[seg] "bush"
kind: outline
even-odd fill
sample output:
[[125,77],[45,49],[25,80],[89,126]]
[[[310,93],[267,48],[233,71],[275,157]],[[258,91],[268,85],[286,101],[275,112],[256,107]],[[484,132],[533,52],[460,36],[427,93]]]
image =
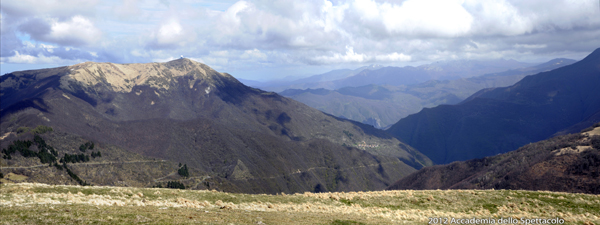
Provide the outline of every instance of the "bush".
[[184,164],[182,168],[181,166],[178,170],[178,174],[181,176],[185,177],[189,177],[189,172],[186,164]]
[[24,154],[30,154],[27,151],[30,151],[29,148],[33,143],[34,142],[28,141],[15,140],[12,144],[8,146],[8,149],[3,149],[2,152],[4,154],[10,156],[10,155],[15,153],[18,151],[22,154],[25,152],[27,152],[27,153]]
[[84,154],[74,155],[69,154],[65,153],[64,157],[60,159],[60,162],[63,163],[74,163],[83,162],[87,162],[90,160],[88,156]]
[[600,150],[600,136],[596,135],[590,138],[590,143],[593,148]]
[[181,183],[177,181],[170,181],[168,182],[166,187],[168,188],[177,189],[185,189],[185,188],[184,184]]
[[52,128],[48,126],[40,125],[38,126],[31,131],[32,133],[37,134],[42,134],[48,132],[53,131],[53,128]]
[[[28,140],[26,141],[19,140],[15,140],[12,144],[8,146],[8,149],[2,149],[3,157],[5,159],[12,159],[11,155],[18,151],[24,157],[38,157],[42,163],[50,163],[56,161],[56,156],[58,156],[58,152],[52,147],[46,144],[46,142],[39,136],[35,134],[33,142]],[[35,143],[40,151],[37,152],[33,151],[28,148]]]
[[97,152],[92,152],[91,155],[92,158],[101,157],[101,153],[99,151]]
[[42,163],[48,163],[55,162],[58,155],[57,151],[52,147],[46,144],[46,142],[40,136],[36,135],[34,137],[34,144],[35,142],[37,146],[39,150],[40,151],[36,154],[40,159]]
[[48,152],[46,149],[39,150],[41,151],[37,153],[37,155],[40,159],[41,163],[51,163],[56,161],[56,157]]
[[92,150],[94,147],[94,143],[90,141],[89,141],[85,143],[81,145],[80,144],[79,150],[83,152],[84,152],[88,149]]
[[16,131],[17,133],[18,134],[25,133],[29,131],[31,129],[28,127],[19,127],[19,129],[18,127]]

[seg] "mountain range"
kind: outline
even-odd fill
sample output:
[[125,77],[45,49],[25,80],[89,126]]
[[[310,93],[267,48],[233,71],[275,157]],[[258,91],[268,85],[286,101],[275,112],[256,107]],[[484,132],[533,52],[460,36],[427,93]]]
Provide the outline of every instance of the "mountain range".
[[[367,125],[331,116],[280,95],[245,86],[230,75],[218,72],[203,64],[184,58],[165,63],[131,64],[96,63],[88,62],[66,67],[16,72],[0,77],[0,132],[2,136],[2,148],[19,145],[20,141],[35,139],[36,135],[57,151],[56,165],[59,160],[66,161],[67,154],[83,154],[89,158],[89,152],[78,152],[77,146],[95,142],[103,156],[84,163],[68,163],[69,175],[75,173],[85,182],[98,185],[128,185],[151,187],[169,181],[179,181],[198,189],[207,188],[239,192],[258,193],[300,192],[309,191],[374,190],[381,189],[424,166],[432,165],[431,161],[421,153],[384,132]],[[53,167],[38,167],[34,160],[8,153],[0,164],[5,170],[26,171],[32,181],[43,178],[45,182],[63,183],[74,182],[62,171]],[[27,147],[41,158],[43,147]],[[49,132],[28,131],[41,126]],[[147,163],[136,167],[127,167],[128,163]],[[186,177],[174,175],[184,168]],[[169,164],[160,170],[159,164]],[[102,166],[105,170],[91,169]],[[56,177],[50,180],[42,177]]]
[[443,105],[432,108],[426,108],[417,113],[402,119],[392,126],[387,131],[396,137],[427,155],[437,164],[444,164],[456,161],[486,157],[514,150],[526,144],[542,140],[556,135],[590,126],[600,120],[600,59],[600,49],[597,49],[581,61],[557,69],[528,76],[510,87],[483,89],[457,105]]
[[[334,90],[328,90],[323,88],[315,89],[290,89],[280,92],[281,95],[294,99],[326,113],[372,125],[377,128],[387,128],[402,118],[418,112],[424,108],[434,107],[443,104],[457,104],[478,91],[485,88],[510,86],[529,75],[554,69],[574,63],[576,60],[564,59],[555,59],[545,63],[534,66],[508,70],[507,71],[451,80],[431,80],[416,84],[395,86],[391,85],[379,85],[373,84],[356,87],[345,87]],[[458,73],[450,68],[438,66],[422,66],[432,70],[436,67],[440,72],[447,68],[449,74]],[[502,68],[500,64],[497,68]]]
[[335,70],[325,73],[291,81],[287,80],[278,80],[266,82],[259,82],[248,80],[244,80],[248,85],[265,90],[279,92],[289,89],[317,89],[321,88],[332,90],[347,87],[357,87],[371,84],[380,85],[391,85],[395,86],[416,84],[431,80],[448,80],[471,77],[491,73],[502,72],[508,70],[529,67],[534,65],[532,64],[510,60],[500,59],[498,60],[455,60],[438,62],[415,67],[411,66],[400,67],[375,65],[366,66],[355,69],[347,69]]

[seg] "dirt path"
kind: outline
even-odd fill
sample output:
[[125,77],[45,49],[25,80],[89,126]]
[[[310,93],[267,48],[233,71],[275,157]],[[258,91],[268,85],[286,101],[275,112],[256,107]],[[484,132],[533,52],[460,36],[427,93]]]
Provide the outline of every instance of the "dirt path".
[[[318,169],[331,169],[328,167],[311,167],[309,168],[308,168],[303,171],[299,169],[298,170],[291,173],[286,174],[282,175],[266,177],[254,178],[249,178],[235,179],[238,180],[243,180],[262,179],[273,179],[282,177],[290,175],[294,175],[303,173],[304,172],[309,172]],[[366,165],[352,167],[348,167],[339,169],[340,170],[347,170],[359,168],[364,168],[378,166],[382,164],[388,164],[399,163],[397,162],[388,162],[386,163],[377,163]]]
[[[138,160],[134,161],[118,161],[98,162],[93,162],[75,163],[67,164],[71,166],[88,165],[100,165],[115,164],[119,164],[123,163],[127,164],[132,163],[140,163],[161,162],[168,162],[165,160]],[[49,164],[39,164],[37,165],[30,166],[14,167],[0,167],[0,170],[5,169],[18,169],[33,168],[40,167],[49,166]]]

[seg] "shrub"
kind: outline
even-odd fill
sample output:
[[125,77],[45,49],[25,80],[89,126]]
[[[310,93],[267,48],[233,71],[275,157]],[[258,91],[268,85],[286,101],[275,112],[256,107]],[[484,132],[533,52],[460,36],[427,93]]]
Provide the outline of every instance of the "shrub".
[[101,153],[99,151],[97,152],[92,152],[91,155],[92,158],[101,157]]
[[600,150],[600,136],[596,135],[590,138],[590,143],[593,148]]
[[49,127],[50,126],[39,125],[31,131],[32,133],[37,134],[42,134],[48,132],[53,131],[53,128]]
[[[24,157],[38,157],[42,163],[50,163],[56,161],[56,156],[58,156],[58,152],[52,147],[46,144],[46,142],[39,136],[35,134],[33,142],[29,140],[25,141],[19,140],[15,140],[12,144],[8,146],[8,149],[2,149],[3,157],[5,159],[12,159],[11,155],[18,151]],[[37,146],[40,152],[34,152],[36,151],[29,150],[29,148],[34,142]]]
[[60,162],[65,163],[75,163],[82,162],[86,162],[90,161],[89,156],[82,154],[77,155],[73,155],[66,153],[65,153],[64,157],[60,159]]
[[185,189],[185,188],[184,184],[181,183],[177,181],[169,181],[168,183],[167,181],[167,186],[166,186],[167,188],[178,189]]
[[19,127],[19,129],[18,127],[16,131],[17,133],[18,134],[25,133],[29,131],[31,129],[28,127]]
[[181,176],[185,177],[189,177],[189,172],[186,164],[184,164],[182,168],[181,166],[178,170],[178,174]]
[[94,147],[94,143],[90,141],[89,141],[85,143],[81,145],[80,144],[79,150],[83,152],[84,152],[88,149],[92,150]]
[[42,163],[50,163],[56,161],[56,156],[58,156],[58,154],[56,150],[52,147],[46,144],[46,142],[40,136],[36,135],[34,137],[34,144],[35,142],[37,146],[39,150],[40,151],[36,154],[40,159]]
[[8,146],[8,149],[3,149],[2,152],[3,153],[6,155],[11,156],[9,155],[13,154],[18,151],[22,154],[25,152],[30,151],[29,148],[33,143],[34,142],[28,141],[15,140],[12,144]]

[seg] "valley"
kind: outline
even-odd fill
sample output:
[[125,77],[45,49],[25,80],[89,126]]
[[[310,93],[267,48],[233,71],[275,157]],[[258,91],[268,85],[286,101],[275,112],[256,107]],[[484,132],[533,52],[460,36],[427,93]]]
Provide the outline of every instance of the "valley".
[[[368,124],[380,129],[386,129],[406,116],[419,112],[424,108],[430,108],[440,105],[448,105],[457,104],[478,91],[487,88],[510,86],[527,76],[572,64],[575,60],[565,59],[554,59],[542,64],[521,68],[501,67],[495,68],[498,72],[485,74],[479,74],[475,72],[461,71],[472,76],[453,78],[449,75],[442,76],[437,80],[424,80],[418,83],[397,85],[391,85],[395,77],[390,76],[385,84],[378,84],[374,81],[370,80],[362,82],[360,86],[350,86],[340,87],[334,90],[322,88],[317,84],[312,85],[306,84],[307,89],[287,89],[278,93],[285,96],[301,102],[326,113]],[[457,71],[447,71],[438,67],[438,74],[451,73]],[[364,74],[376,73],[378,70],[371,69]],[[479,72],[490,71],[480,68]],[[399,72],[395,75],[400,77],[403,72]],[[506,68],[506,71],[499,71],[502,68]]]
[[575,133],[600,121],[600,113],[600,86],[595,84],[600,83],[600,49],[596,49],[584,59],[570,65],[528,76],[511,86],[485,89],[479,91],[456,105],[442,105],[432,108],[428,108],[400,120],[386,131],[427,155],[437,164],[445,164],[453,162],[496,155],[515,150],[524,145],[546,139],[560,134]]

